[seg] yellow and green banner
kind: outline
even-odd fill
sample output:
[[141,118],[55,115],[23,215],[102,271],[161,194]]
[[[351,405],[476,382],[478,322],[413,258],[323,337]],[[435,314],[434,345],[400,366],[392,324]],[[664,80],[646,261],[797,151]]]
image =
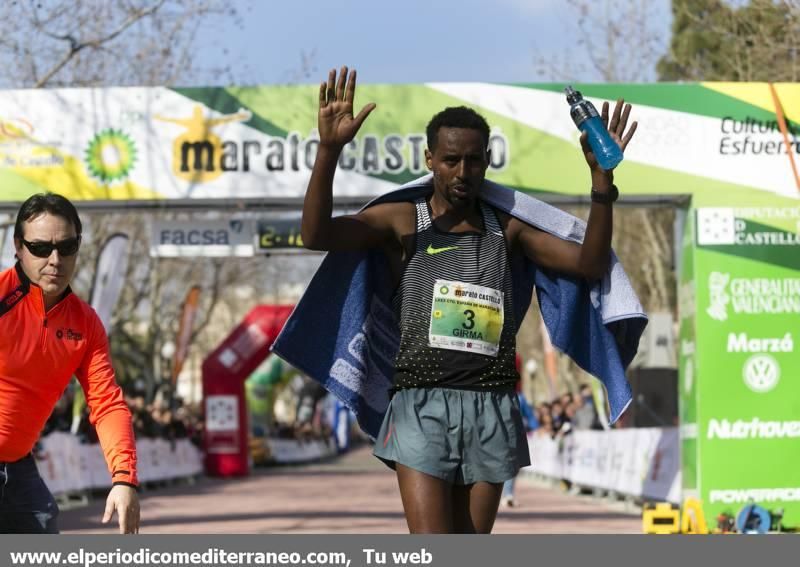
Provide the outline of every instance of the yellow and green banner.
[[[302,197],[317,148],[316,119],[318,94],[316,85],[214,88],[137,88],[14,90],[0,91],[0,201],[18,201],[37,191],[54,190],[76,200],[105,200]],[[798,193],[788,154],[798,155],[797,128],[800,111],[800,84],[774,85],[787,121],[788,139],[780,134],[770,87],[763,83],[710,83],[706,84],[608,85],[574,85],[597,105],[623,97],[634,105],[633,117],[641,124],[616,178],[624,196],[692,195],[696,206],[731,205],[796,204]],[[447,106],[467,104],[484,114],[492,127],[490,178],[530,193],[586,196],[588,192],[586,172],[561,84],[432,83],[411,85],[360,85],[355,106],[374,101],[378,106],[355,139],[343,152],[334,190],[337,196],[373,197],[424,173],[425,126],[432,115]]]

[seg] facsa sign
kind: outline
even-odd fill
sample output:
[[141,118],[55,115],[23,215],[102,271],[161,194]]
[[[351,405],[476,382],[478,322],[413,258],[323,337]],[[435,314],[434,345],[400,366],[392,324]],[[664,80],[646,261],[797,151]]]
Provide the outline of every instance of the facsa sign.
[[254,256],[254,234],[251,220],[234,219],[230,220],[157,221],[153,221],[150,252],[151,257],[221,257],[234,256],[241,257]]

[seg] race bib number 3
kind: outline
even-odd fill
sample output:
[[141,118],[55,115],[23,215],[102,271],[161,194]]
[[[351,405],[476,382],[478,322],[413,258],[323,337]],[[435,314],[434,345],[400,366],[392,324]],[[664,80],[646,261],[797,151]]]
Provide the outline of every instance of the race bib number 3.
[[436,280],[434,289],[429,334],[429,347],[463,351],[492,356],[497,356],[504,319],[503,295],[501,291],[482,286],[442,280]]

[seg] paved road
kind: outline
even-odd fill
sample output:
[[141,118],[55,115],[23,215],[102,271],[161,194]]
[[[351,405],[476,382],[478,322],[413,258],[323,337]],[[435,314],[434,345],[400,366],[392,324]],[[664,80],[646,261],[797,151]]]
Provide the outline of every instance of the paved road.
[[[364,447],[332,462],[289,467],[258,468],[249,478],[234,480],[201,478],[193,485],[167,487],[142,493],[142,533],[407,533],[394,473],[378,461]],[[557,489],[542,486],[523,478],[517,482],[516,496],[519,506],[512,508],[501,508],[493,533],[641,533],[641,518],[587,497],[570,496]],[[98,498],[87,507],[61,511],[60,526],[63,533],[113,533],[114,529],[100,523],[105,500]]]

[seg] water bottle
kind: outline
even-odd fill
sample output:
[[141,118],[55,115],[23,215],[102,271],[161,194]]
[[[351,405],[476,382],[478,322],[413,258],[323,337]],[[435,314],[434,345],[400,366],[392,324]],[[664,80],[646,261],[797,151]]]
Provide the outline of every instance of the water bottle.
[[582,94],[568,85],[565,89],[567,96],[567,101],[570,105],[570,114],[575,124],[579,130],[587,132],[588,136],[588,142],[601,168],[608,170],[612,169],[622,161],[623,154],[619,146],[609,134],[593,104],[583,98]]

